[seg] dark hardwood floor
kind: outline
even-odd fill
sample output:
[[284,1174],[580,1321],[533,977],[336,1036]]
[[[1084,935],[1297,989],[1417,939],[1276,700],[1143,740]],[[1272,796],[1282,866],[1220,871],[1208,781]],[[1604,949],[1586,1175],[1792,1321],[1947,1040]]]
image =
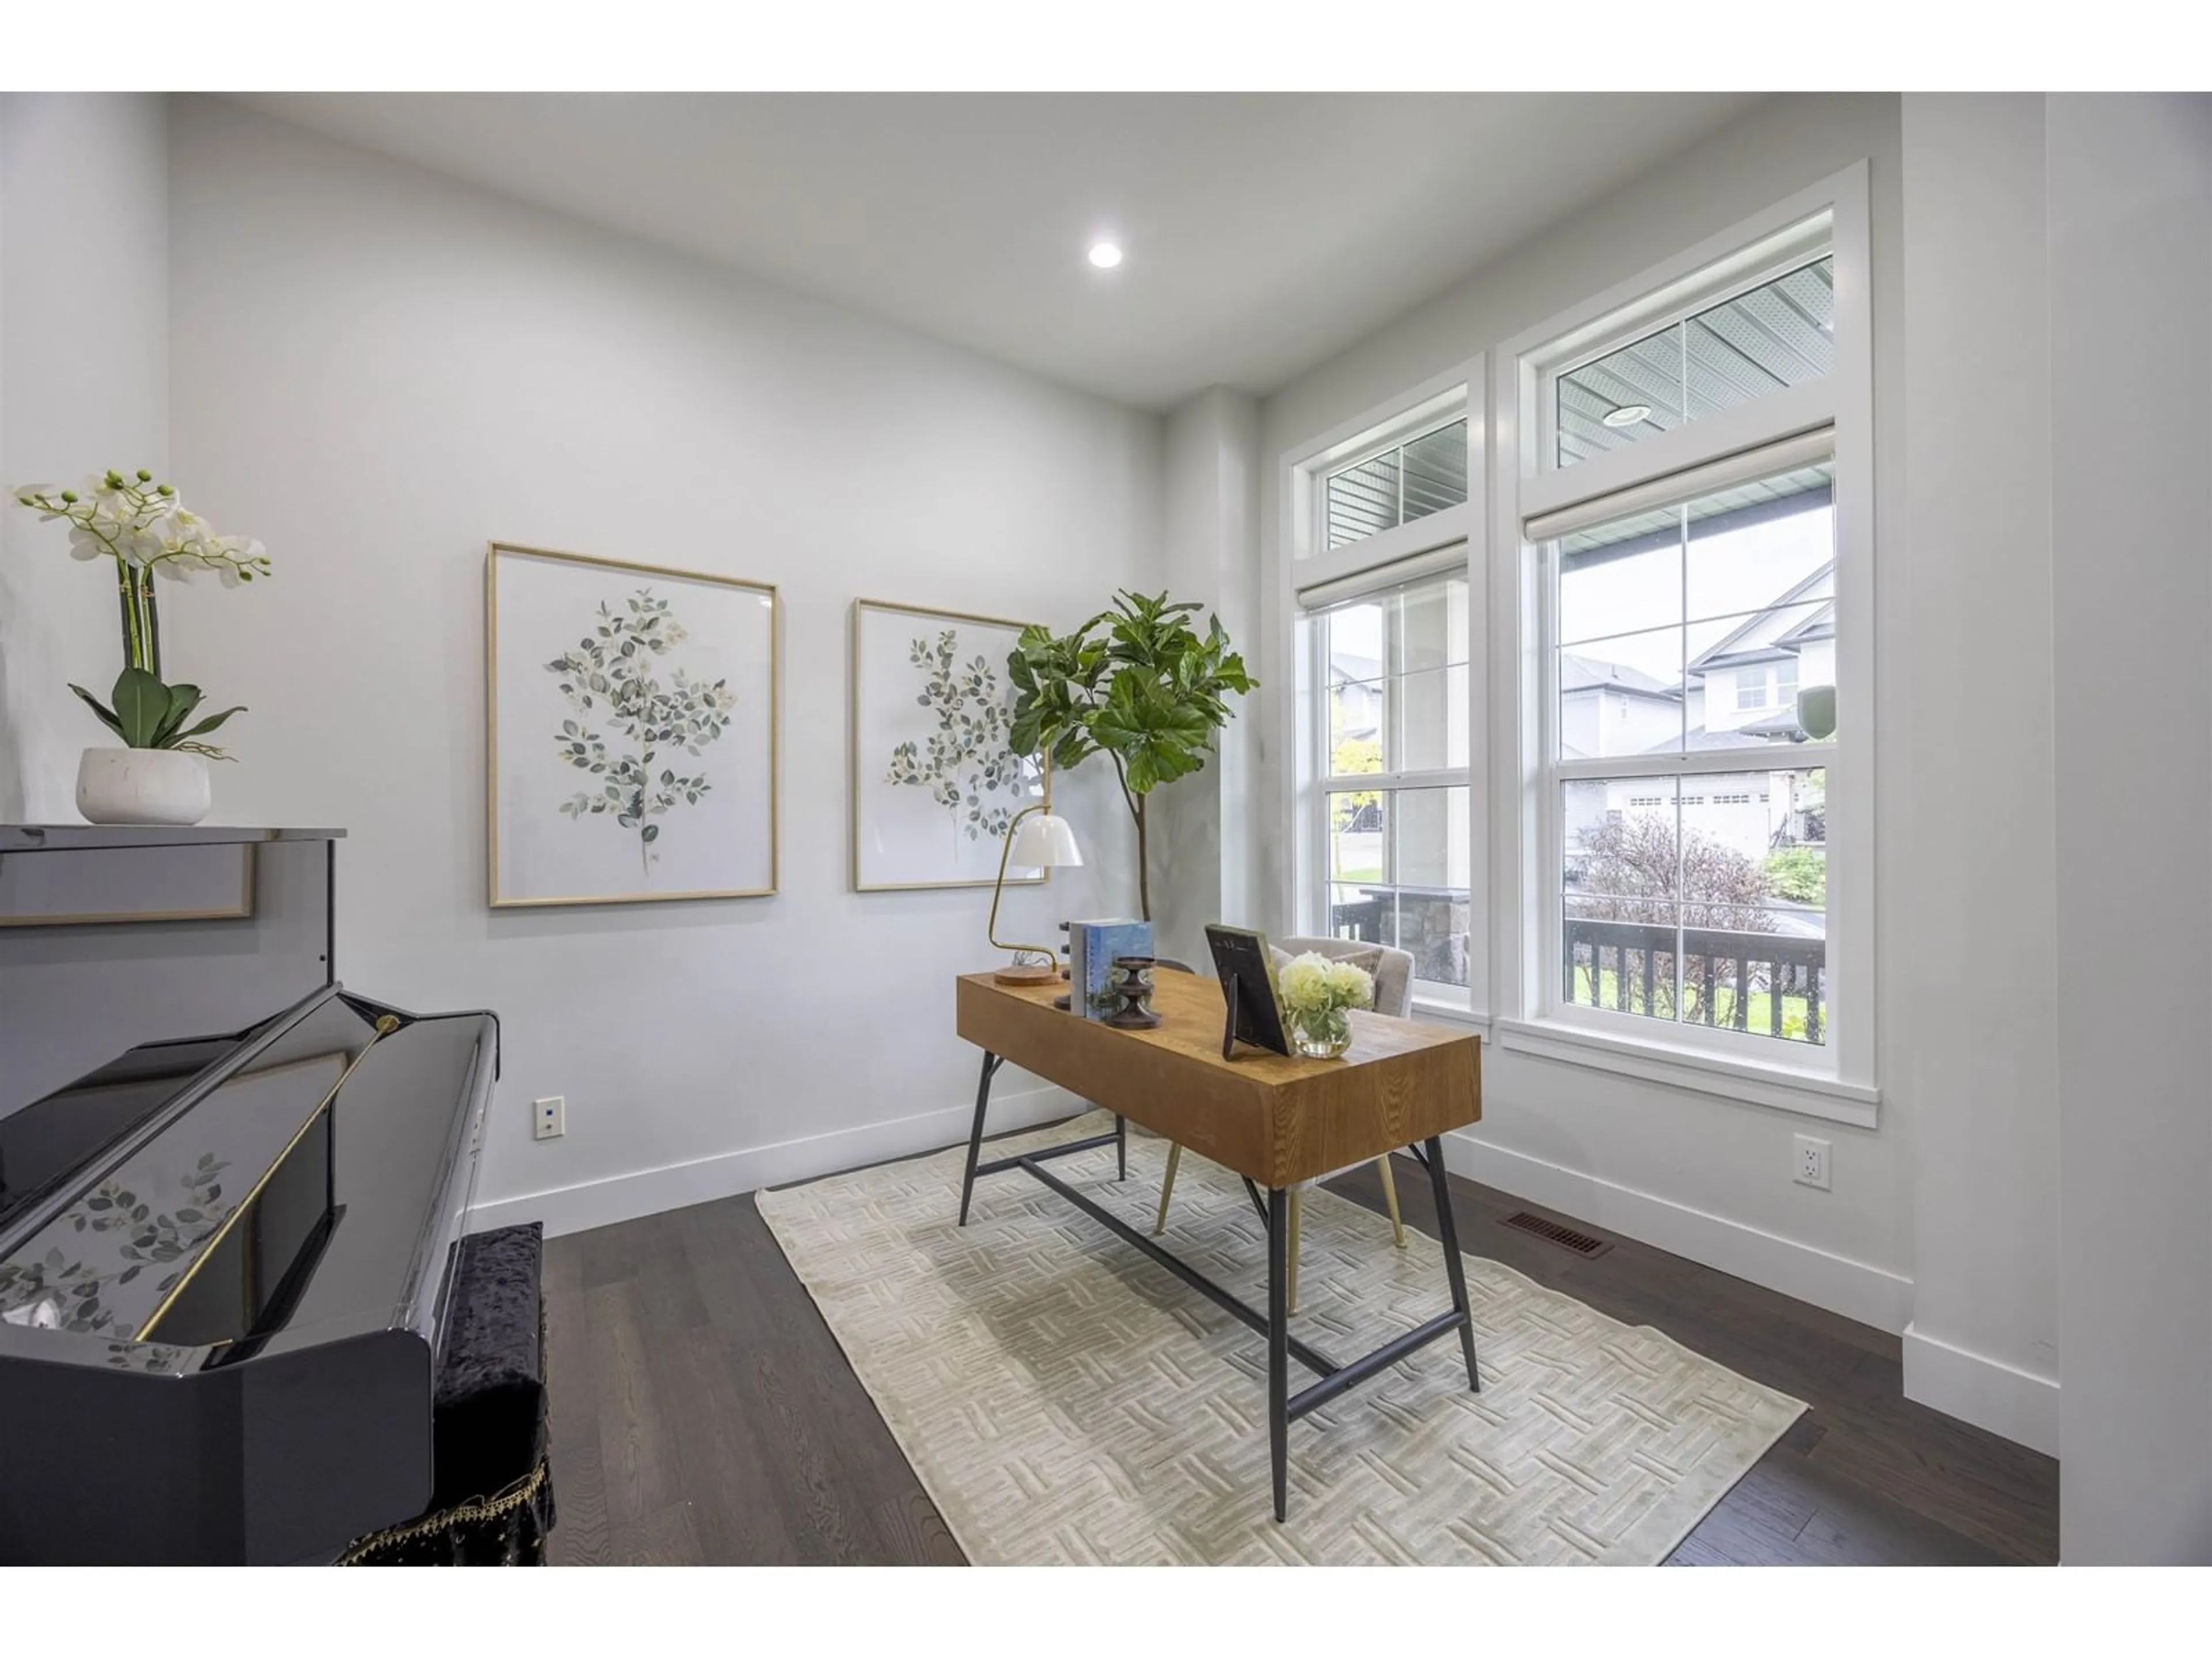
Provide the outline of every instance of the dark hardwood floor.
[[[554,1471],[560,1518],[550,1555],[554,1563],[959,1564],[960,1550],[747,1195],[550,1241],[545,1255]],[[1702,1522],[1671,1559],[1680,1565],[2051,1563],[2057,1553],[2057,1463],[1902,1398],[1899,1339],[1627,1239],[1591,1261],[1497,1224],[1508,1213],[1536,1207],[1455,1176],[1450,1182],[1461,1243],[1627,1322],[1652,1325],[1717,1362],[1806,1401],[1812,1407]],[[1434,1207],[1416,1166],[1402,1162],[1397,1184],[1407,1224],[1433,1233]],[[1380,1212],[1380,1185],[1370,1165],[1332,1188]]]

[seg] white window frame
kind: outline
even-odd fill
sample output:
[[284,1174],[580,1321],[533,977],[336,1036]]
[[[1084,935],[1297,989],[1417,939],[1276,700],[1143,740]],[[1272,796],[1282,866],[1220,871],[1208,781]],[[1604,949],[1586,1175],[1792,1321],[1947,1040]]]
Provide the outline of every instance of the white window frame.
[[[1333,781],[1328,773],[1326,721],[1318,715],[1324,668],[1306,612],[1452,569],[1468,578],[1468,764],[1463,769],[1361,775],[1353,787],[1379,790],[1465,784],[1469,792],[1468,986],[1462,988],[1419,980],[1413,986],[1417,1014],[1486,1026],[1489,1005],[1488,696],[1485,656],[1493,631],[1487,612],[1489,383],[1486,355],[1480,355],[1283,454],[1278,467],[1285,568],[1274,626],[1274,661],[1291,666],[1292,681],[1279,710],[1276,751],[1290,760],[1280,829],[1291,855],[1285,863],[1279,911],[1297,934],[1327,934],[1327,796]],[[1326,483],[1330,475],[1464,417],[1468,424],[1468,501],[1333,550],[1327,547]]]
[[[1863,161],[1508,341],[1493,356],[1491,400],[1495,433],[1491,611],[1503,717],[1492,779],[1498,888],[1518,900],[1494,907],[1496,1030],[1505,1046],[1811,1115],[1872,1127],[1879,1098],[1875,1062],[1873,557],[1874,480],[1868,169]],[[1827,1041],[1819,1048],[1567,1003],[1559,993],[1560,846],[1553,605],[1543,545],[1523,534],[1528,520],[1663,480],[1824,428],[1833,435],[1838,702],[1850,713],[1835,740],[1727,757],[1739,764],[1754,755],[1782,770],[1826,768],[1829,799]],[[1552,381],[1611,350],[1796,268],[1824,250],[1834,258],[1836,356],[1831,374],[1709,415],[1564,468],[1557,466]],[[1608,776],[1705,775],[1693,756],[1608,759]]]

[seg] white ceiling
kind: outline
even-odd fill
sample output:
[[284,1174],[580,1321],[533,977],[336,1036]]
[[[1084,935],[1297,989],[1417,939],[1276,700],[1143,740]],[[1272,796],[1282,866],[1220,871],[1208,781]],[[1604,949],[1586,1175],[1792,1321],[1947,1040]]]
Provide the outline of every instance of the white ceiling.
[[[1164,410],[1216,383],[1265,395],[1491,258],[1743,112],[1752,94],[264,94],[240,101],[368,147],[709,258],[976,349],[1062,382],[1144,407]],[[1113,272],[1093,270],[1085,252],[1101,235],[1121,241],[1127,258]]]

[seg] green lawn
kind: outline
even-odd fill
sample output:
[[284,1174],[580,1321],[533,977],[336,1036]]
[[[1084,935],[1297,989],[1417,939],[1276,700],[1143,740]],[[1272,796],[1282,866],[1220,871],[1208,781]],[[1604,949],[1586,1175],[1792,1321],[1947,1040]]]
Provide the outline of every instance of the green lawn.
[[[1801,995],[1786,995],[1781,1000],[1784,1036],[1801,1040],[1804,1039],[1809,1000]],[[1771,1035],[1771,994],[1761,991],[1750,995],[1746,1011],[1747,1028],[1754,1034]],[[1725,984],[1717,988],[1713,1024],[1721,1027],[1734,1024],[1736,993]],[[1617,969],[1603,969],[1599,989],[1600,1005],[1609,1010],[1618,1007],[1619,978]],[[1698,987],[1693,982],[1684,987],[1691,1023],[1704,1024]],[[1577,965],[1574,1000],[1587,1006],[1591,1001],[1589,969]],[[1632,1011],[1643,1012],[1641,975],[1632,974],[1629,991]],[[1668,1006],[1668,987],[1655,977],[1654,996],[1662,1010]]]

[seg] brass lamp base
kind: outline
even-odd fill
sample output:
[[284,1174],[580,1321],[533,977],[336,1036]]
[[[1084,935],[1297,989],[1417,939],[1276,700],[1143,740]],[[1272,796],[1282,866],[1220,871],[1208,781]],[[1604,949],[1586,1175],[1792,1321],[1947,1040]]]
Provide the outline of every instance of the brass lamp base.
[[1045,963],[1012,965],[994,970],[994,978],[995,984],[1034,987],[1056,982],[1060,975],[1056,965]]

